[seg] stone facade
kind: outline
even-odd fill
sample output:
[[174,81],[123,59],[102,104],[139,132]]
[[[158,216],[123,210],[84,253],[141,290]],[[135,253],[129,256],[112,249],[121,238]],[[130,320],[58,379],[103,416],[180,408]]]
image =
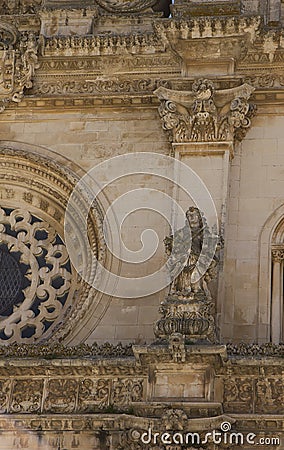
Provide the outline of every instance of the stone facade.
[[[0,213],[0,449],[67,450],[132,449],[177,450],[186,448],[223,449],[251,448],[267,438],[265,448],[283,448],[283,371],[284,303],[283,299],[284,211],[283,195],[284,93],[284,3],[280,0],[166,0],[3,0],[0,6]],[[173,185],[169,157],[198,175],[207,188],[215,206],[219,229],[209,227],[200,208],[197,226],[191,223],[192,249],[186,250],[183,269],[176,274],[175,245],[181,249],[189,239],[184,228],[170,235],[167,221],[160,215],[144,210],[144,202],[161,206],[163,213],[175,216],[157,194],[158,190],[177,201],[183,211],[195,214],[195,203]],[[125,218],[121,237],[133,253],[140,250],[143,230],[155,229],[158,241],[157,250],[141,264],[122,262],[109,251],[103,217],[117,199],[136,189],[146,189],[141,208]],[[145,296],[104,292],[93,285],[101,273],[88,264],[91,252],[99,265],[120,277],[148,277],[170,259],[171,284]],[[98,167],[93,184],[101,187],[112,177],[110,158],[126,156],[122,176],[114,180],[92,204],[87,221],[88,252],[83,252],[84,224],[78,209],[89,200],[80,193],[73,200],[69,229],[64,219],[74,188],[90,169]],[[206,239],[215,244],[211,259],[196,283],[195,270],[202,272],[197,262]],[[255,434],[255,443],[228,440],[230,433]],[[152,171],[153,153],[167,177],[155,177]],[[218,444],[205,434],[215,431],[222,435]],[[133,163],[142,151],[144,169]],[[72,242],[75,260],[68,251],[67,238]],[[182,441],[186,433],[196,433],[187,443]],[[167,442],[161,442],[161,434],[168,433]]]

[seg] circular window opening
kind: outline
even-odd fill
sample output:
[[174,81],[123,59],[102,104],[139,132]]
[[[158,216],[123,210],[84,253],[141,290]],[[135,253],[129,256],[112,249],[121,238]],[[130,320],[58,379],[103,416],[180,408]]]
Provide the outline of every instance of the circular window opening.
[[0,313],[1,315],[9,309],[21,301],[21,297],[23,282],[23,275],[19,264],[17,260],[4,248],[0,246]]

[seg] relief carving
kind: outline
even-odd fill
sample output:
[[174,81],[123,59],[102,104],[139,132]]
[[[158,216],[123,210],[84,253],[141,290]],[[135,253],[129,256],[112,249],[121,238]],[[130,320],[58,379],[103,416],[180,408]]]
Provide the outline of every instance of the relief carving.
[[149,78],[133,80],[121,80],[115,79],[103,80],[61,81],[63,80],[51,81],[44,81],[40,83],[36,82],[32,91],[41,94],[46,95],[79,94],[100,94],[104,95],[116,93],[132,94],[135,93],[151,93],[160,86],[170,87],[170,81],[158,80],[154,80]]
[[18,15],[27,14],[35,14],[41,6],[42,0],[3,0],[1,5],[0,8],[0,14],[7,15],[14,14]]
[[75,412],[76,405],[78,392],[78,384],[77,380],[63,379],[55,379],[49,381],[47,385],[47,393],[44,405],[45,412],[62,413],[71,413]]
[[199,79],[193,83],[191,91],[177,91],[168,89],[160,86],[154,93],[157,95],[161,102],[159,109],[159,113],[165,130],[170,132],[172,143],[199,142],[210,142],[242,140],[251,124],[251,118],[255,112],[255,107],[247,101],[255,89],[249,85],[244,84],[236,88],[221,90],[216,90],[212,81],[204,79]]
[[255,412],[258,413],[281,414],[283,410],[284,394],[284,388],[283,379],[281,378],[278,379],[265,376],[263,368],[260,368],[260,376],[256,383],[256,397]]
[[276,262],[280,262],[284,260],[284,249],[276,248],[278,249],[272,249],[272,260]]
[[138,402],[142,400],[143,396],[143,385],[144,379],[121,379],[113,382],[113,397],[112,397],[114,405],[128,405],[132,402]]
[[260,356],[264,357],[267,356],[271,356],[283,358],[284,354],[284,344],[275,344],[270,342],[265,344],[256,344],[244,343],[236,344],[228,343],[226,346],[228,354],[234,356],[243,356],[247,357],[256,356]]
[[11,101],[18,103],[23,98],[25,89],[32,87],[32,81],[35,73],[35,69],[39,68],[38,61],[38,44],[34,33],[30,32],[26,32],[19,35],[18,31],[11,25],[1,22],[0,27],[0,112],[3,112],[7,103]]
[[184,430],[186,427],[188,421],[188,417],[187,416],[183,410],[173,409],[168,409],[163,415],[161,419],[163,424],[165,428],[165,430],[180,431]]
[[143,398],[143,387],[144,379],[127,378],[119,378],[115,379],[107,378],[103,378],[99,379],[86,379],[80,384],[79,393],[79,411],[90,412],[98,411],[111,407],[119,408],[125,406],[127,406],[133,402],[140,402]]
[[12,399],[11,398],[10,412],[15,413],[37,413],[41,411],[41,406],[43,390],[43,380],[30,380],[15,380],[13,384]]
[[127,1],[115,0],[96,0],[96,3],[100,6],[105,10],[111,13],[135,13],[149,11],[154,6],[158,3],[158,0],[131,0]]
[[146,33],[144,34],[112,35],[110,36],[101,35],[89,36],[58,36],[46,38],[42,37],[42,53],[46,56],[60,56],[81,55],[92,56],[107,55],[148,54],[161,53],[165,51],[165,45],[157,40],[157,36],[152,33]]
[[12,381],[8,379],[1,379],[0,382],[0,414],[3,414],[8,412],[9,406],[9,401],[12,383]]
[[252,413],[253,409],[254,383],[252,379],[248,378],[233,378],[229,376],[224,382],[224,408],[225,412],[230,412],[234,411],[240,413]]

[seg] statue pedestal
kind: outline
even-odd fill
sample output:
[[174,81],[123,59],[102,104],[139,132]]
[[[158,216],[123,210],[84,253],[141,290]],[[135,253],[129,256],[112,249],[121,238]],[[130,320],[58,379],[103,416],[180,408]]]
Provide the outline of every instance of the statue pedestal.
[[[204,298],[198,299],[198,295],[193,295],[192,298],[187,298],[183,297],[179,298],[178,294],[173,295],[169,295],[161,305],[160,310],[162,317],[155,323],[154,330],[156,337],[163,339],[169,339],[171,346],[175,345],[175,338],[180,341],[183,337],[184,342],[190,341],[196,343],[203,341],[212,343],[216,342],[216,333],[214,317],[214,304]],[[182,337],[175,336],[178,334]]]
[[[214,416],[221,414],[222,393],[221,384],[220,387],[216,374],[222,366],[224,361],[227,357],[226,349],[226,345],[186,345],[184,361],[176,361],[173,357],[171,349],[168,344],[141,346],[133,346],[133,350],[138,364],[144,367],[148,367],[149,374],[147,390],[147,401],[162,402],[188,402],[188,409],[192,408],[199,409],[199,416],[207,416],[211,414]],[[202,412],[203,408],[207,411]]]

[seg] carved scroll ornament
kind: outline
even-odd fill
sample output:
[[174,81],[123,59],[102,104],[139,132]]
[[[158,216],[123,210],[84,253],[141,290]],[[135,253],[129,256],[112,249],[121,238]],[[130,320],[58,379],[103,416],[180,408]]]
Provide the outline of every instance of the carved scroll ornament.
[[212,142],[242,140],[251,124],[251,118],[254,114],[256,107],[248,102],[249,99],[254,90],[252,86],[245,84],[235,88],[222,90],[216,90],[212,81],[205,79],[199,79],[193,83],[192,91],[178,91],[160,87],[154,92],[161,101],[159,112],[165,130],[169,131],[171,135],[171,139],[174,143],[195,142]]
[[36,38],[34,34],[30,32],[19,35],[14,26],[1,22],[0,25],[0,112],[3,112],[7,103],[11,101],[19,103],[23,97],[25,88],[32,88],[32,81],[35,70],[38,66],[38,61],[37,54],[38,46]]

